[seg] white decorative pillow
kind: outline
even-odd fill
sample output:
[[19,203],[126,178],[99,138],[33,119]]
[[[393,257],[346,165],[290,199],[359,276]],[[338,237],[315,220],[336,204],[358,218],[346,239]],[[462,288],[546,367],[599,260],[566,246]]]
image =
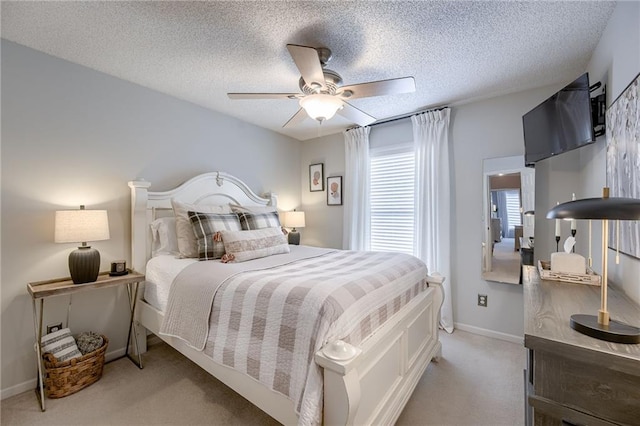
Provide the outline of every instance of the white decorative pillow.
[[259,230],[237,231],[228,231],[224,230],[220,231],[226,252],[222,258],[222,262],[226,263],[234,261],[239,262],[265,257],[277,254],[289,253],[290,249],[286,238],[280,228],[264,228]]
[[231,209],[234,213],[262,213],[277,212],[276,207],[272,206],[243,206],[232,203],[228,203]]
[[43,336],[41,342],[42,353],[50,353],[59,361],[63,361],[82,356],[72,335],[69,328],[65,328]]
[[175,255],[179,254],[176,226],[176,217],[163,217],[155,220],[150,224],[150,226],[152,233],[152,257],[164,254],[171,254]]
[[193,228],[188,216],[189,211],[205,213],[216,213],[220,214],[231,213],[231,209],[229,205],[204,205],[183,203],[172,199],[172,204],[176,221],[176,226],[178,249],[181,257],[188,258],[193,258],[198,257],[198,247]]

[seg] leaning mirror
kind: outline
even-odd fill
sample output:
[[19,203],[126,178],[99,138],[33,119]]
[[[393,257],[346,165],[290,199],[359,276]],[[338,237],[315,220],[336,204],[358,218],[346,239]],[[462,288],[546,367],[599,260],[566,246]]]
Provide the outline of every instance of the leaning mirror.
[[524,167],[524,156],[519,156],[483,159],[483,232],[482,255],[482,276],[483,280],[514,284],[522,284],[522,264],[533,264],[535,173],[534,169]]

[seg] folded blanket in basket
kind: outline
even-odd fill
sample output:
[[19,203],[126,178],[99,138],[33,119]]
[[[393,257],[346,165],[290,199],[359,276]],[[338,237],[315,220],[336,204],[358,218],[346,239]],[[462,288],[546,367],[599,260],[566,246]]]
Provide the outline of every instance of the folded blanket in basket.
[[82,356],[82,355],[77,346],[76,342],[71,333],[69,328],[65,328],[43,336],[41,341],[42,353],[50,353],[59,361],[63,361]]

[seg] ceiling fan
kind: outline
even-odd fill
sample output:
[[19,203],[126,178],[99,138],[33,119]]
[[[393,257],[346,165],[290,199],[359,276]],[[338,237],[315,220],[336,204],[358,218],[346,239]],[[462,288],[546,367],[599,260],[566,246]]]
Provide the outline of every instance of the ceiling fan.
[[228,93],[229,99],[285,99],[298,100],[301,107],[282,127],[290,127],[300,123],[308,116],[320,122],[330,119],[337,113],[360,126],[365,126],[378,120],[345,101],[347,100],[412,92],[416,91],[414,77],[406,77],[342,86],[342,77],[336,72],[325,67],[332,57],[330,49],[322,47],[316,48],[291,44],[287,44],[287,48],[301,74],[299,82],[299,87],[302,93]]

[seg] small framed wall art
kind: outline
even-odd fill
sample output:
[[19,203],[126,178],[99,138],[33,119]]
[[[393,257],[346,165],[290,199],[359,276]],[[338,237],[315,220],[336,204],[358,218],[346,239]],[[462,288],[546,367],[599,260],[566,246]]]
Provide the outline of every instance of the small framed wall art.
[[318,163],[316,164],[311,164],[309,167],[309,178],[310,192],[319,192],[324,191],[324,178],[323,163]]
[[336,176],[332,177],[327,177],[327,189],[328,187],[327,196],[327,205],[342,205],[342,176]]

